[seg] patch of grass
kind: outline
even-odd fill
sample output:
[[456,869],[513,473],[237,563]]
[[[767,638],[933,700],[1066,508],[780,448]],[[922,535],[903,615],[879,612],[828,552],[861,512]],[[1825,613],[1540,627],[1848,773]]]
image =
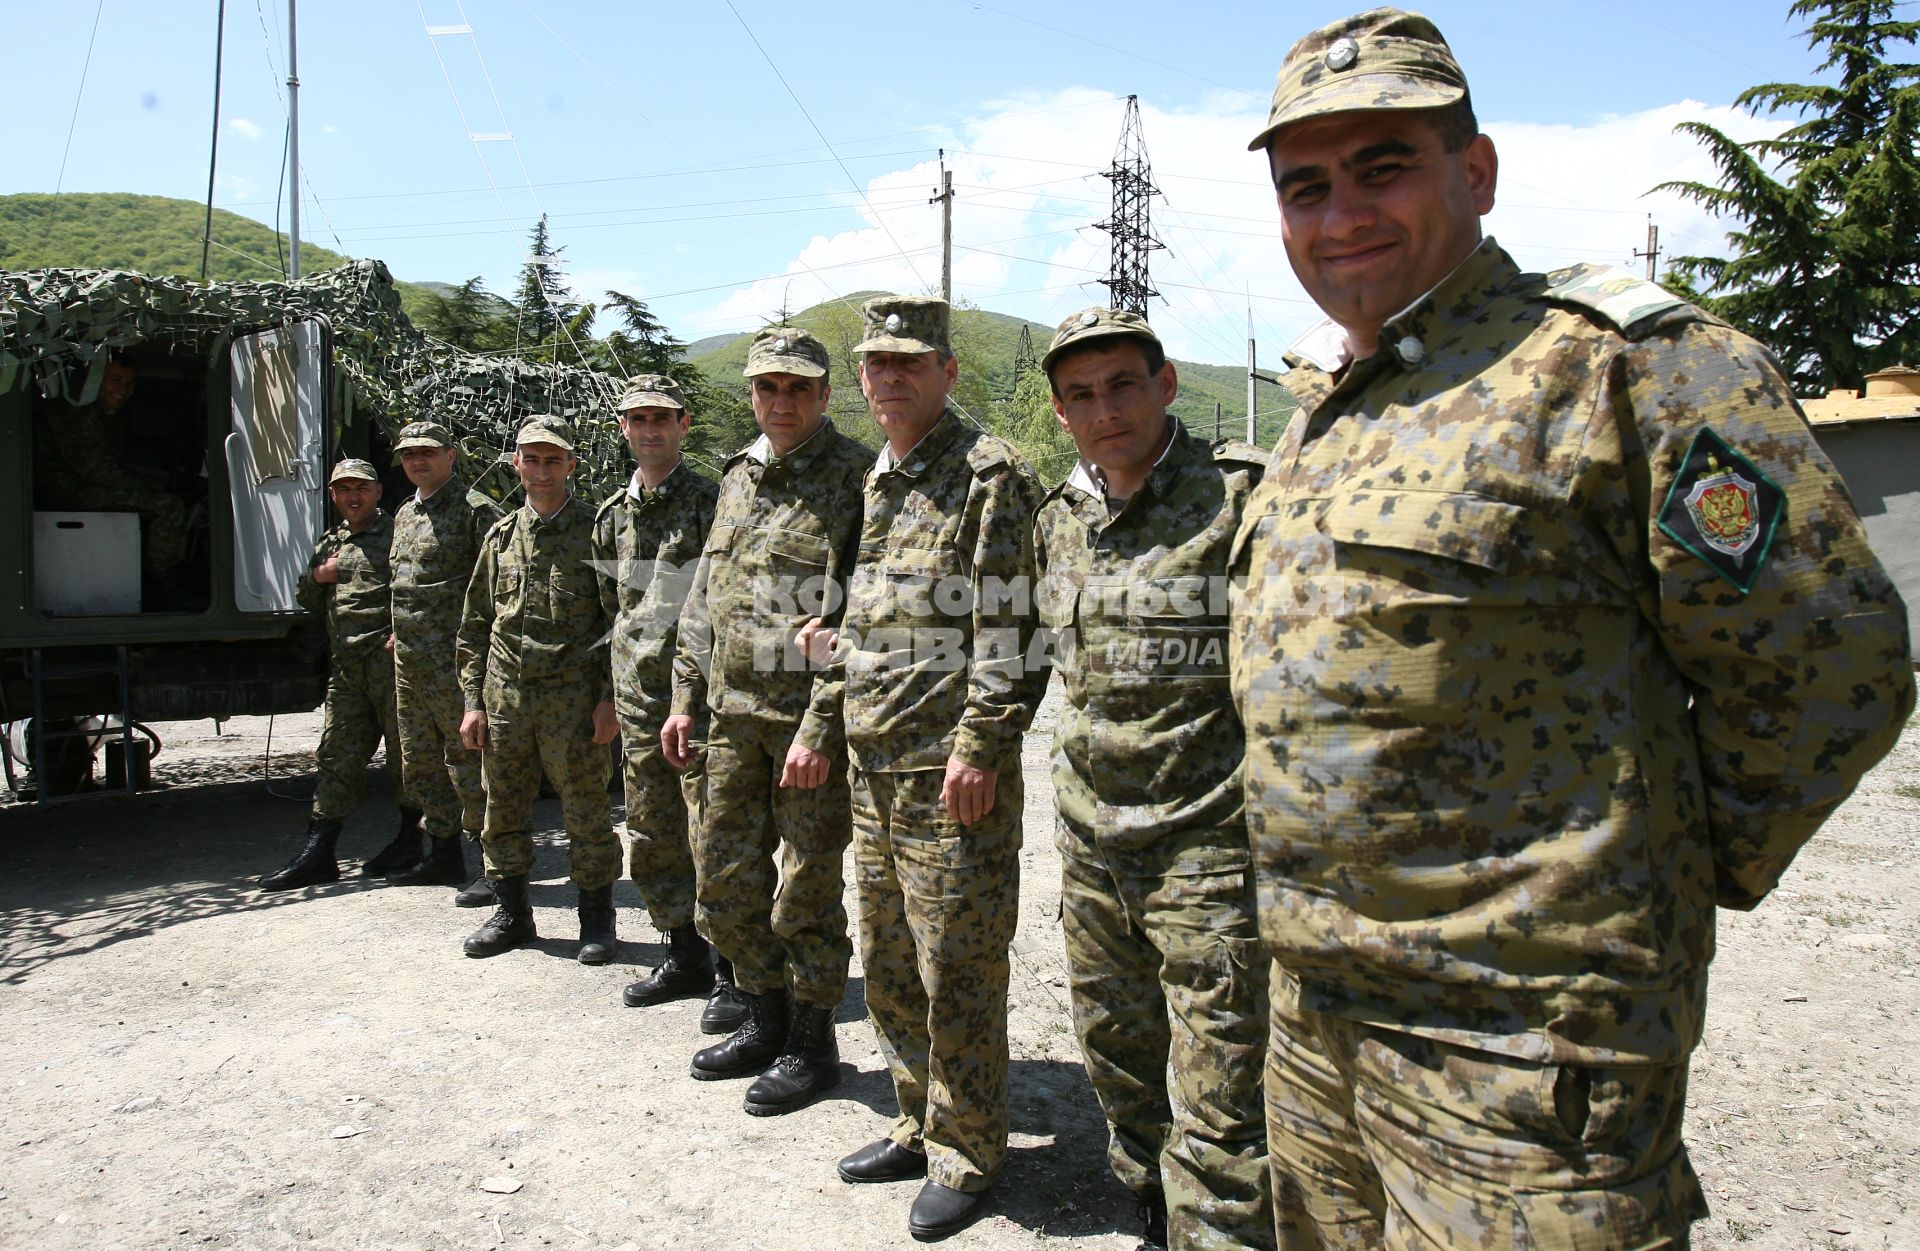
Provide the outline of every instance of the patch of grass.
[[1902,797],[1916,800],[1920,800],[1920,785],[1904,785],[1896,788],[1895,793]]
[[1728,1231],[1735,1242],[1746,1242],[1752,1240],[1755,1235],[1760,1232],[1759,1227],[1750,1222],[1731,1216],[1727,1221]]

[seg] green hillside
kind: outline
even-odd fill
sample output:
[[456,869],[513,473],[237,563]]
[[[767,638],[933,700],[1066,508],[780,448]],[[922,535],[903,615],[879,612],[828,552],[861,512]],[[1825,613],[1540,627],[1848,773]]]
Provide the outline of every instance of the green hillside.
[[[199,279],[206,206],[173,198],[122,193],[72,193],[55,195],[27,193],[0,197],[0,268],[19,270],[57,267],[122,269]],[[218,208],[214,212],[208,275],[211,280],[249,281],[284,278],[284,237],[258,222]],[[303,273],[343,266],[351,258],[304,241],[301,251]],[[411,283],[395,282],[406,311],[416,322],[429,297],[427,291]]]
[[[986,310],[961,307],[954,314],[955,349],[961,364],[961,381],[955,395],[961,404],[990,425],[1013,397],[1015,365],[1023,326],[1030,328],[1035,359],[1044,352],[1054,328]],[[809,308],[791,317],[792,323],[809,330],[826,343],[832,356],[833,416],[850,432],[872,443],[879,437],[860,400],[852,347],[860,340],[859,305],[878,292],[862,291]],[[1245,437],[1245,371],[1242,367],[1175,361],[1181,385],[1173,410],[1192,431],[1211,438],[1214,430],[1216,400],[1222,407],[1221,430],[1226,436]],[[688,345],[687,358],[717,384],[738,389],[751,334],[712,336]],[[1261,388],[1260,445],[1272,447],[1292,410],[1292,397],[1273,387]],[[1059,477],[1042,466],[1043,477]],[[1015,436],[1024,447],[1029,440]]]

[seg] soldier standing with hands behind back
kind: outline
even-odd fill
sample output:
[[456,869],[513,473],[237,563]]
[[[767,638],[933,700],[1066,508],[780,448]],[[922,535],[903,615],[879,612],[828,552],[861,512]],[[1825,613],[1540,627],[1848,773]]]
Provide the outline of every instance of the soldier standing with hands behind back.
[[1262,133],[1291,267],[1329,319],[1293,345],[1287,381],[1300,403],[1236,539],[1233,687],[1245,727],[1248,825],[1273,976],[1267,1118],[1283,1247],[1683,1247],[1706,1205],[1681,1137],[1690,1055],[1702,1033],[1717,908],[1755,908],[1801,847],[1895,741],[1915,701],[1904,610],[1839,480],[1762,346],[1634,275],[1587,266],[1528,275],[1479,228],[1494,202],[1498,158],[1476,123],[1462,69],[1431,21],[1379,8],[1310,33],[1286,55]]
[[[393,651],[402,772],[408,790],[422,805],[431,852],[417,864],[390,877],[394,885],[460,885],[467,880],[462,837],[478,842],[484,822],[485,802],[481,756],[466,747],[459,736],[464,709],[456,671],[451,664],[467,590],[482,539],[503,513],[487,498],[468,491],[455,474],[456,453],[450,430],[436,422],[422,421],[404,426],[394,450],[416,491],[395,513],[392,550]],[[459,906],[486,906],[494,898],[483,871],[455,900]]]
[[[681,446],[691,424],[679,383],[661,374],[632,378],[618,402],[619,425],[637,464],[629,484],[602,503],[595,518],[594,549],[600,596],[612,624],[611,661],[623,756],[629,873],[657,928],[668,937],[668,957],[645,978],[626,987],[623,998],[628,1006],[647,1006],[690,996],[717,996],[701,1020],[705,1033],[730,1032],[745,1013],[732,995],[730,967],[717,973],[709,946],[695,929],[695,879],[689,816],[697,817],[702,774],[677,775],[663,755],[660,734],[669,706],[679,620],[713,517],[717,485],[682,465]],[[727,985],[724,995],[716,990],[717,975]]]
[[620,860],[607,789],[610,743],[618,731],[604,646],[609,626],[592,565],[593,515],[569,491],[568,480],[577,465],[571,432],[560,419],[543,415],[527,420],[518,433],[514,464],[526,492],[525,503],[492,528],[483,542],[467,595],[456,651],[464,703],[461,737],[469,749],[482,752],[487,804],[483,841],[487,870],[498,900],[495,911],[464,944],[467,956],[498,955],[537,937],[527,888],[533,859],[532,810],[543,770],[559,794],[578,903],[581,964],[606,964],[614,955],[615,927],[611,893]]
[[1042,620],[1056,632],[1056,665],[1065,680],[1067,703],[1056,728],[1053,762],[1065,934],[1076,1030],[1091,1082],[1112,1130],[1109,1155],[1115,1174],[1138,1198],[1147,1227],[1143,1247],[1214,1251],[1274,1246],[1261,1081],[1267,1031],[1267,962],[1260,949],[1240,769],[1245,742],[1228,687],[1226,572],[1231,541],[1264,459],[1257,448],[1228,441],[1209,449],[1166,410],[1178,391],[1177,373],[1143,316],[1097,307],[1064,320],[1043,357],[1057,417],[1080,451],[1080,462],[1043,503],[1035,526]]

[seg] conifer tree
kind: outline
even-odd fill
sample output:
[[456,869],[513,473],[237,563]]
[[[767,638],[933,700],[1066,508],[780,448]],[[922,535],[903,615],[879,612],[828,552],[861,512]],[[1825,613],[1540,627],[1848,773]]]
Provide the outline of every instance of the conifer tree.
[[1729,234],[1734,256],[1677,256],[1669,273],[1670,284],[1694,294],[1704,306],[1772,348],[1802,395],[1858,386],[1868,372],[1896,363],[1920,365],[1920,67],[1912,59],[1920,22],[1894,20],[1895,0],[1794,0],[1789,15],[1809,19],[1808,45],[1825,56],[1818,69],[1833,72],[1837,82],[1809,84],[1769,83],[1749,88],[1735,102],[1757,114],[1793,110],[1803,119],[1775,138],[1741,144],[1705,123],[1685,122],[1678,129],[1704,143],[1720,171],[1719,186],[1684,180],[1660,184],[1740,224]]

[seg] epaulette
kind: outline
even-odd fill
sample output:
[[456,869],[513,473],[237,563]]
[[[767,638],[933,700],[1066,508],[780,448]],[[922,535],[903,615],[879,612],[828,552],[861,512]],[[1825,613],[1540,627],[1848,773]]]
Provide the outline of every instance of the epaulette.
[[623,487],[602,501],[596,508],[595,517],[596,523],[611,510],[615,508],[623,498],[628,498],[627,488]]
[[977,438],[967,453],[967,464],[976,475],[984,475],[999,467],[1012,465],[1017,455],[1012,447],[996,436],[984,436]]
[[1595,316],[1631,339],[1639,338],[1664,325],[1680,322],[1703,321],[1719,324],[1710,314],[1658,285],[1617,266],[1584,264],[1546,273],[1540,297],[1553,303],[1574,307]]
[[489,528],[484,541],[489,542],[497,541],[504,543],[510,539],[517,518],[522,510],[517,508],[507,512]]
[[1210,449],[1214,463],[1226,465],[1244,465],[1264,472],[1270,460],[1270,453],[1246,441],[1233,438],[1223,438],[1211,442]]
[[489,509],[500,510],[500,505],[485,493],[473,488],[468,488],[466,492],[466,498],[468,505],[472,508],[483,512]]

